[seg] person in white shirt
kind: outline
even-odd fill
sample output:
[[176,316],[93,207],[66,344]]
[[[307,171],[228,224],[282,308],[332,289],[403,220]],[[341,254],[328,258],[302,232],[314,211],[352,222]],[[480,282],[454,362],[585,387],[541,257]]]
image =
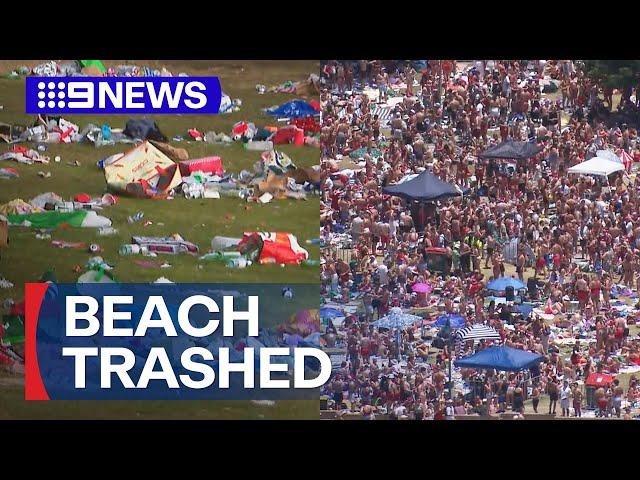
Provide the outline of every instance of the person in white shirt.
[[361,217],[357,216],[352,220],[351,227],[351,234],[354,244],[357,243],[360,236],[362,232],[364,220]]
[[388,272],[388,268],[384,263],[379,265],[377,271],[380,283],[381,286],[385,286],[388,284],[389,280]]
[[453,401],[448,399],[445,411],[445,416],[447,420],[454,420],[455,418],[455,411],[453,403]]

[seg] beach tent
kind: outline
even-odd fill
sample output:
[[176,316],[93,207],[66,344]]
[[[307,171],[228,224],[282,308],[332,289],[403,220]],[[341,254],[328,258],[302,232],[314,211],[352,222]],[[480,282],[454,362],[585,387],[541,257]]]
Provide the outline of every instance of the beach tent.
[[489,148],[479,155],[480,158],[497,159],[506,159],[523,160],[532,157],[542,151],[542,147],[532,143],[519,141],[509,140]]
[[595,157],[591,159],[574,166],[568,169],[568,173],[588,175],[607,176],[618,171],[624,171],[625,169],[624,165],[620,162],[616,162],[609,159],[599,157]]
[[145,197],[150,198],[166,196],[183,181],[177,164],[175,163],[149,142],[145,142],[130,150],[116,160],[104,167],[105,179],[110,190],[138,197]]
[[407,181],[382,188],[383,193],[404,198],[408,200],[425,201],[435,201],[463,195],[463,191],[458,186],[448,183],[426,170],[415,177]]
[[492,327],[481,324],[473,324],[459,329],[454,335],[456,340],[463,342],[474,340],[493,340],[498,341],[502,339],[499,332]]
[[518,290],[526,288],[526,284],[518,279],[510,277],[500,277],[500,278],[493,280],[487,284],[487,289],[493,291],[501,292],[506,290],[506,288],[511,287],[515,290]]
[[527,351],[504,346],[490,347],[475,354],[460,359],[455,361],[455,365],[462,368],[485,369],[495,369],[501,371],[517,371],[533,367],[539,363],[545,358],[541,355]]

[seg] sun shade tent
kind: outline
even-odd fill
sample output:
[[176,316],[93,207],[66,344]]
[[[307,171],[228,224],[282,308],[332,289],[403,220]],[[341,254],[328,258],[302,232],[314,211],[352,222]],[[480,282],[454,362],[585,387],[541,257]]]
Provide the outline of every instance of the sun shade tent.
[[501,371],[518,371],[530,368],[540,363],[545,358],[539,354],[504,346],[496,346],[490,347],[475,354],[460,359],[455,361],[455,365],[462,368],[485,369],[493,369]]
[[149,142],[144,142],[138,146],[126,152],[123,156],[104,167],[105,177],[109,189],[116,192],[138,197],[154,198],[166,196],[183,181],[177,164],[175,163]]
[[382,191],[386,194],[401,197],[408,200],[425,201],[435,201],[463,195],[463,191],[458,187],[452,184],[447,183],[426,170],[412,179],[399,184],[383,187]]
[[478,156],[481,158],[494,159],[507,159],[522,160],[530,158],[542,151],[542,147],[532,143],[509,140],[489,148]]
[[568,169],[568,173],[575,174],[592,175],[603,176],[607,177],[613,173],[620,171],[624,171],[625,167],[622,163],[611,161],[611,160],[599,157],[595,157],[591,159],[574,166]]
[[463,316],[458,314],[445,314],[438,317],[438,318],[434,324],[437,327],[442,327],[446,326],[448,321],[451,328],[460,328],[465,326],[466,322]]
[[509,277],[500,277],[500,278],[493,280],[486,285],[488,290],[500,292],[505,291],[506,288],[511,287],[515,290],[518,290],[526,288],[526,284],[518,279],[513,278]]

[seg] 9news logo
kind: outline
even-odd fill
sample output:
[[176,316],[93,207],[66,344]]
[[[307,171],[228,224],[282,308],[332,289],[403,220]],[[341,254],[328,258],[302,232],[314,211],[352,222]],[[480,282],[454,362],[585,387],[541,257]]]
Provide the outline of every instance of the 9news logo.
[[26,82],[26,113],[31,114],[218,114],[222,97],[221,88],[218,77],[27,77]]

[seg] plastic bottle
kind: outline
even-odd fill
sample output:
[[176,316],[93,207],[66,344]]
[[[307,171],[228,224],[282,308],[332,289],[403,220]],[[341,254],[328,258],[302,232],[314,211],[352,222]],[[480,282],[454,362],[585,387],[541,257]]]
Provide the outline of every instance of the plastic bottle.
[[310,266],[315,267],[320,265],[320,264],[319,260],[311,259],[306,259],[308,260],[303,260],[301,263],[301,265],[306,266]]
[[121,246],[119,250],[119,254],[122,256],[126,256],[131,255],[138,254],[142,251],[141,250],[140,246],[136,244],[126,244]]
[[225,197],[239,198],[243,198],[243,191],[235,188],[222,188],[218,190],[220,194],[220,196]]
[[211,261],[227,262],[237,258],[241,257],[241,253],[237,251],[215,251],[200,257],[200,260]]
[[211,249],[214,251],[220,251],[238,245],[242,239],[229,237],[220,236],[214,236],[211,242]]
[[75,209],[74,202],[57,202],[55,205],[55,210],[61,212],[73,212]]
[[240,256],[230,260],[227,264],[227,268],[236,269],[241,269],[246,268],[246,267],[251,265],[252,262],[241,256]]
[[320,243],[320,239],[318,238],[313,238],[315,239],[310,239],[306,240],[306,243],[309,244],[318,244]]

